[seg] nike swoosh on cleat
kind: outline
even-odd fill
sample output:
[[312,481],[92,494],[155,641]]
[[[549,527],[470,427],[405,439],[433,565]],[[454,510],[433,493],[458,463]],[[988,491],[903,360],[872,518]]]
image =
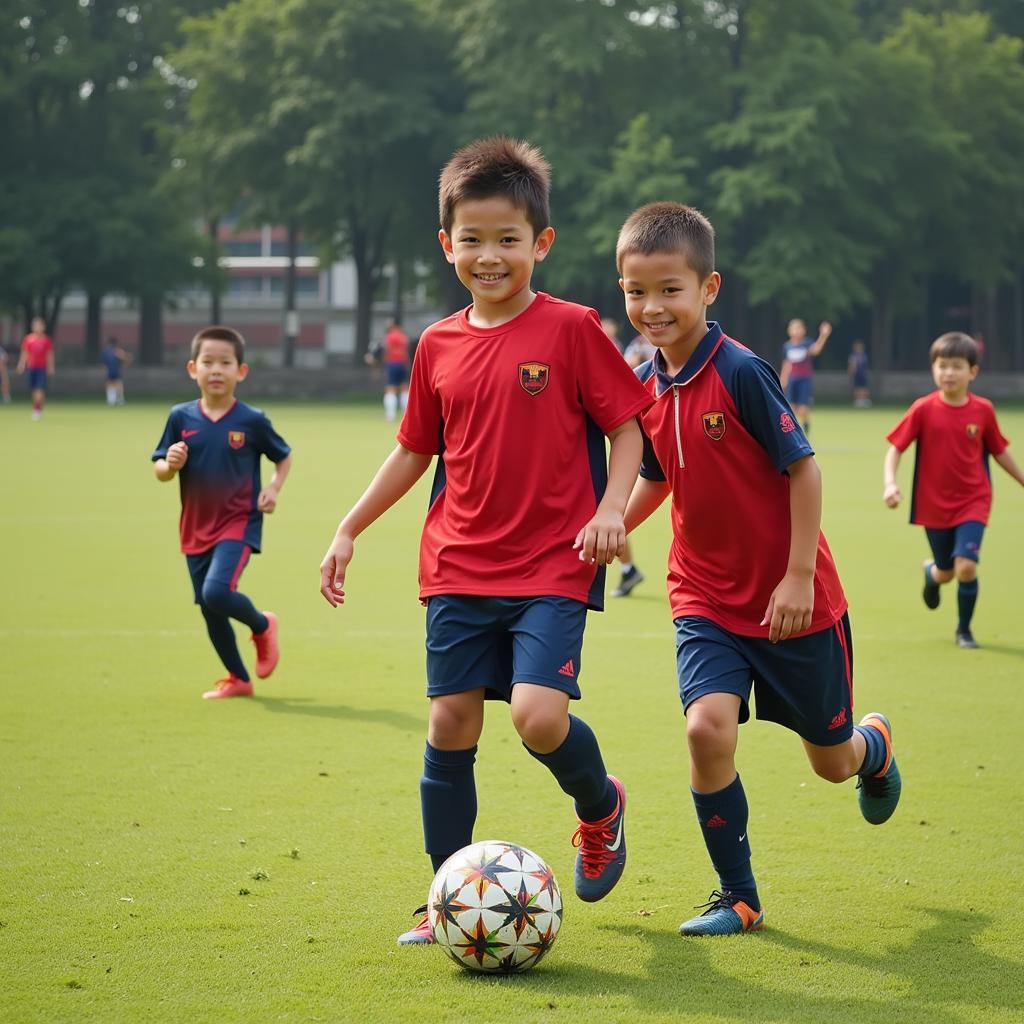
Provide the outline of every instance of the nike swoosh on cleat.
[[612,844],[606,844],[606,849],[611,852],[615,852],[620,847],[623,831],[623,820],[620,816],[620,820],[617,833],[615,840]]
[[741,842],[743,841],[746,835],[745,831],[743,834],[742,834],[738,837],[738,841]]

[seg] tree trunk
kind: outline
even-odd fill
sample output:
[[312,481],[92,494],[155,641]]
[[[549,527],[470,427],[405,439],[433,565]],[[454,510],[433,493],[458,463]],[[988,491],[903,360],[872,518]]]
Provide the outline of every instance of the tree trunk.
[[102,323],[102,294],[90,291],[88,295],[86,318],[86,330],[84,352],[84,361],[88,364],[96,364],[99,360],[101,345]]
[[369,349],[371,341],[373,304],[376,281],[374,271],[364,245],[360,244],[352,253],[356,267],[357,287],[355,365],[362,365],[365,356]]
[[210,323],[219,325],[222,321],[221,290],[221,281],[217,258],[219,227],[219,217],[214,216],[207,220],[207,231],[210,242],[210,257],[214,262],[210,272]]
[[1019,373],[1024,371],[1024,268],[1020,268],[1015,275],[1012,287],[1012,305],[1013,309],[1012,318],[1013,326],[1012,357],[1011,370]]
[[298,230],[294,221],[289,221],[287,228],[287,248],[288,262],[285,281],[285,306],[282,357],[282,366],[293,367],[299,326],[296,308],[296,264],[298,245]]
[[139,349],[140,363],[149,366],[161,366],[163,361],[162,314],[162,295],[143,295],[140,300],[139,331]]
[[393,275],[391,279],[391,295],[392,317],[395,322],[401,324],[403,316],[402,275],[400,262],[395,262],[393,269]]
[[871,362],[875,371],[881,375],[892,370],[892,318],[888,296],[883,288],[875,288],[872,307],[871,332]]

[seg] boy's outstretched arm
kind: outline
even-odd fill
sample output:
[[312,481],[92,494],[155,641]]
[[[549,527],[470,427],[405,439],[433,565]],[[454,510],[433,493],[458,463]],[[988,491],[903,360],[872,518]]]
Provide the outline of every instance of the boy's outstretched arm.
[[808,455],[788,466],[790,501],[791,538],[786,574],[772,593],[761,625],[769,625],[769,639],[773,644],[810,628],[814,603],[813,583],[816,564],[821,515],[821,472],[813,456]]
[[257,500],[257,507],[260,512],[270,514],[275,510],[278,496],[292,466],[292,455],[288,456],[276,464],[274,473],[268,485],[260,490]]
[[1011,455],[1008,449],[1004,449],[999,455],[993,456],[996,462],[1012,477],[1024,487],[1024,474]]
[[667,481],[654,481],[641,477],[637,480],[629,499],[624,516],[624,525],[627,535],[635,529],[650,517],[670,494],[671,489]]
[[789,360],[784,360],[780,370],[780,384],[783,390],[787,388],[791,372],[792,366]]
[[344,602],[345,594],[343,588],[347,567],[352,557],[355,538],[401,498],[417,481],[427,469],[433,456],[417,453],[398,445],[382,465],[364,493],[340,523],[335,536],[320,566],[321,593],[332,607]]
[[642,433],[634,416],[608,433],[610,447],[608,481],[603,497],[593,517],[578,533],[573,544],[574,549],[580,549],[581,561],[608,564],[623,550],[626,536],[623,518],[628,499],[637,478],[643,454]]
[[819,326],[819,333],[815,342],[810,347],[809,352],[812,357],[817,357],[824,348],[832,332],[832,325],[827,321],[823,321]]
[[902,494],[896,479],[897,472],[901,457],[901,451],[891,444],[884,459],[884,481],[883,500],[889,508],[895,509],[902,499]]

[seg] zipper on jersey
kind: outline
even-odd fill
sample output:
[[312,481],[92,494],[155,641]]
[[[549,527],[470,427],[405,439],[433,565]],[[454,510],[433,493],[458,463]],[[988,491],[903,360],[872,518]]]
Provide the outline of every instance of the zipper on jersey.
[[681,432],[679,412],[680,404],[679,389],[681,385],[673,385],[674,407],[674,422],[678,464],[680,468],[684,468],[685,465],[681,440]]

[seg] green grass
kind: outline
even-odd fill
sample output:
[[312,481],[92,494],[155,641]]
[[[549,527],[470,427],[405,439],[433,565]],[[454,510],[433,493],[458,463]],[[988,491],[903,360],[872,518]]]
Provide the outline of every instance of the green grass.
[[[629,865],[621,885],[604,903],[584,906],[572,896],[571,808],[542,768],[523,753],[502,706],[491,708],[478,761],[479,835],[519,840],[547,856],[563,884],[568,910],[556,948],[534,973],[517,979],[473,978],[433,949],[397,949],[393,940],[427,889],[417,787],[425,723],[421,610],[416,599],[416,553],[426,482],[360,540],[348,580],[349,604],[333,612],[318,595],[318,564],[336,523],[393,442],[377,408],[270,403],[275,423],[296,449],[295,470],[265,531],[266,551],[247,569],[243,589],[282,617],[283,662],[254,700],[206,704],[198,696],[219,675],[176,543],[177,488],[156,482],[147,463],[167,406],[51,404],[42,423],[30,423],[26,406],[0,408],[0,576],[0,1020],[11,1021],[691,1022],[1017,1024],[1024,1018],[1024,846],[1020,814],[1024,657],[1021,605],[1023,493],[997,468],[995,512],[983,552],[976,653],[953,647],[953,591],[938,612],[926,612],[918,593],[924,534],[880,504],[882,436],[898,412],[820,410],[813,429],[825,478],[825,528],[849,593],[856,644],[858,713],[881,708],[892,718],[905,785],[903,803],[889,825],[871,829],[859,816],[852,782],[834,788],[812,776],[795,737],[772,724],[754,723],[741,730],[740,766],[751,803],[750,833],[769,926],[760,936],[684,942],[675,927],[714,886],[687,791],[687,757],[676,689],[671,625],[661,583],[668,520],[660,515],[636,535],[636,554],[649,582],[591,620],[585,652],[582,713],[600,734],[608,765],[630,786]],[[1024,447],[1024,412],[1003,410],[1003,430]]]

